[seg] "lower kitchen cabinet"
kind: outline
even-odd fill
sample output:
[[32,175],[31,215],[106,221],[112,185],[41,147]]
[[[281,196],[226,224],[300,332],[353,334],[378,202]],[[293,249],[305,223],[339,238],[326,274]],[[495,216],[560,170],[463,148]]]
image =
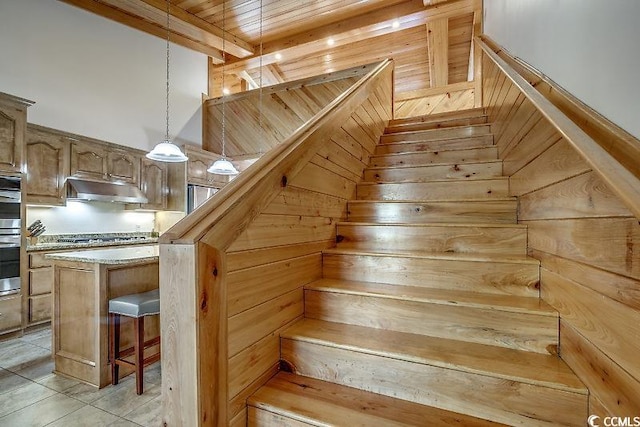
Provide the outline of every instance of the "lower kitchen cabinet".
[[22,305],[21,301],[23,297],[19,294],[12,295],[0,298],[0,333],[7,333],[20,330],[22,326],[22,311],[21,309]]
[[51,294],[53,285],[53,267],[52,262],[44,258],[45,254],[50,252],[29,253],[28,283],[27,290],[28,290],[27,319],[27,326],[31,326],[45,322],[50,321],[51,317],[52,298]]

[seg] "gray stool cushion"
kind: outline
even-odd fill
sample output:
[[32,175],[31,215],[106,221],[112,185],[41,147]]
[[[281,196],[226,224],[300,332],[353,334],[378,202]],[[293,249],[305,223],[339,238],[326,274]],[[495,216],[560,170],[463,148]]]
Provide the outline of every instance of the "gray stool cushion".
[[159,289],[158,289],[147,292],[127,295],[109,300],[109,313],[113,313],[133,317],[142,317],[142,316],[159,314],[160,308]]

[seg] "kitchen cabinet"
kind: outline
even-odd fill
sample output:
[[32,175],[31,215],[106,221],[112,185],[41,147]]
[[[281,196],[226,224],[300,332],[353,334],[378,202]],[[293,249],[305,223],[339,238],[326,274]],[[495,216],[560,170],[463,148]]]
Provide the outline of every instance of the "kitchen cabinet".
[[95,142],[83,141],[79,140],[71,143],[71,168],[70,173],[72,176],[97,180],[106,180],[124,182],[137,184],[140,172],[140,157],[132,150],[112,147]]
[[129,150],[108,148],[107,153],[107,178],[110,180],[122,182],[126,182],[137,185],[140,174],[140,157]]
[[51,294],[53,285],[53,265],[52,261],[45,259],[45,255],[50,252],[29,253],[28,257],[27,296],[27,326],[31,326],[51,320],[52,298]]
[[139,206],[144,209],[162,210],[167,208],[168,198],[168,171],[167,164],[154,161],[143,156],[142,160],[140,188],[143,193],[148,199],[148,203]]
[[64,205],[66,198],[65,180],[69,173],[69,143],[63,136],[40,127],[30,124],[27,128],[26,157],[27,161],[26,180],[26,202],[51,205]]
[[195,185],[219,188],[227,184],[229,180],[228,176],[213,174],[206,171],[216,160],[221,158],[221,156],[204,150],[200,150],[194,147],[184,146],[184,153],[188,156],[187,167],[187,183]]
[[22,303],[22,298],[20,294],[16,294],[0,298],[0,334],[8,333],[20,330],[22,327],[22,313],[21,309]]
[[24,152],[24,142],[26,130],[27,113],[27,109],[33,102],[10,95],[4,93],[0,93],[0,172],[17,173],[22,172]]

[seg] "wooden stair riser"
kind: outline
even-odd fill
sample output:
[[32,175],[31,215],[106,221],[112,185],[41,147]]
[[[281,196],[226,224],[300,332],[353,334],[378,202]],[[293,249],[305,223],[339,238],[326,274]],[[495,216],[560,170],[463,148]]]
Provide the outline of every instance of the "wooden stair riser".
[[429,420],[429,425],[435,427],[449,427],[453,425],[462,425],[472,427],[495,425],[491,422],[427,406],[321,380],[296,375],[281,371],[256,393],[248,399],[248,413],[249,425],[303,426],[312,425],[316,426],[339,425],[354,427],[382,426],[389,427],[404,427],[422,425],[425,420]]
[[305,293],[305,317],[314,319],[424,335],[458,340],[546,354],[557,349],[558,325],[557,317],[524,313],[501,311],[490,308],[481,308],[377,297],[334,292],[315,291],[307,289]]
[[387,154],[371,157],[369,167],[409,166],[420,166],[430,164],[452,164],[469,162],[487,160],[498,160],[497,146],[483,148],[457,149],[436,151],[414,152],[407,153]]
[[472,180],[444,181],[389,183],[361,183],[356,186],[356,197],[360,200],[428,200],[432,199],[439,200],[447,200],[504,198],[509,196],[509,183],[507,178],[492,178],[494,179]]
[[432,151],[459,149],[483,148],[493,146],[493,135],[483,135],[483,136],[464,138],[456,138],[430,141],[426,142],[422,141],[418,142],[403,142],[383,144],[377,145],[374,152],[375,155],[398,153]]
[[281,338],[281,358],[295,368],[297,374],[350,386],[377,393],[511,425],[536,426],[564,425],[573,426],[583,426],[588,413],[586,395],[521,382],[404,360],[373,354],[293,339]]
[[457,180],[481,179],[498,177],[502,176],[502,161],[486,161],[484,162],[479,162],[452,164],[439,164],[411,167],[367,168],[364,172],[364,181],[369,182],[423,182],[427,181],[448,179]]
[[477,115],[479,116],[464,118],[452,118],[452,119],[434,122],[407,122],[403,124],[394,124],[390,123],[385,129],[384,133],[387,134],[399,132],[416,131],[420,131],[434,129],[440,129],[454,127],[466,126],[480,124],[486,124],[488,120],[487,115]]
[[432,288],[457,290],[526,296],[539,296],[539,266],[534,264],[510,262],[494,262],[411,257],[388,255],[323,253],[323,277],[334,279],[384,283]]
[[449,112],[423,115],[410,117],[390,119],[387,126],[393,126],[418,123],[440,123],[444,121],[468,118],[472,118],[486,115],[486,110],[483,108],[476,108],[472,109],[469,109]]
[[477,125],[454,127],[412,132],[398,132],[387,134],[383,134],[380,138],[380,143],[382,144],[406,141],[426,141],[442,139],[471,137],[491,134],[491,126],[488,124],[480,124],[482,125]]
[[368,251],[383,250],[391,250],[460,253],[475,253],[517,255],[527,255],[527,232],[525,227],[519,226],[506,226],[442,225],[425,225],[361,224],[339,223],[337,227],[337,247],[344,249],[359,249]]
[[429,223],[477,223],[484,222],[488,223],[513,224],[517,222],[517,200],[511,200],[451,201],[398,202],[388,201],[355,201],[348,202],[348,220],[358,222],[397,223],[422,224]]

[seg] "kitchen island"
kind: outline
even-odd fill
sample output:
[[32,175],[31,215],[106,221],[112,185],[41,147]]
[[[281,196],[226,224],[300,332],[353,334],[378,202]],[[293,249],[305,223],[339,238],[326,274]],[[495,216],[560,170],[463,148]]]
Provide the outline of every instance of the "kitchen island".
[[[108,361],[108,301],[115,297],[157,289],[159,285],[158,269],[159,249],[157,245],[105,249],[87,250],[47,254],[45,258],[53,262],[54,283],[53,290],[53,311],[52,322],[53,344],[52,349],[56,373],[71,377],[102,388],[111,383],[111,373]],[[122,318],[121,350],[131,347],[133,342],[133,332],[128,319]],[[159,320],[156,315],[145,322],[145,341],[153,338],[159,335]],[[121,376],[127,375],[131,370],[121,369]],[[151,348],[149,354],[157,352],[158,348]]]

